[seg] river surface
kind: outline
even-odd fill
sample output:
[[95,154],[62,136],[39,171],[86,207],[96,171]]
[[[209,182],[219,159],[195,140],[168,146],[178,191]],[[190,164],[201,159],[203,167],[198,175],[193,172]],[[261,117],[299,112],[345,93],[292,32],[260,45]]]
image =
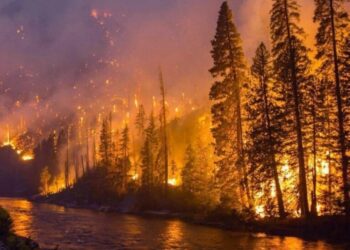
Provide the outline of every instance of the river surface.
[[33,203],[22,199],[0,198],[0,205],[9,211],[14,221],[14,231],[21,236],[30,237],[39,243],[43,249],[52,249],[56,246],[63,250],[99,250],[128,249],[132,250],[147,249],[159,250],[164,249],[175,249],[212,250],[231,249],[235,250],[246,249],[270,250],[277,249],[289,250],[310,249],[324,250],[333,249],[348,249],[344,246],[333,246],[321,241],[309,242],[293,237],[284,237],[268,236],[261,234],[237,233],[208,227],[189,224],[178,220],[169,220],[153,218],[145,218],[134,216],[100,212],[83,209],[72,209],[54,205]]

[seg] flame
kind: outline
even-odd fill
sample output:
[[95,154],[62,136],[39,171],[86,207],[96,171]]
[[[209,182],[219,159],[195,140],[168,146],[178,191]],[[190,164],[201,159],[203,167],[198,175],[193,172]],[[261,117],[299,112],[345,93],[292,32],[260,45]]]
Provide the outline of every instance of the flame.
[[168,184],[172,186],[178,186],[178,182],[176,178],[172,178],[168,180]]
[[325,161],[321,161],[321,175],[322,175],[324,176],[329,174],[329,163]]
[[271,198],[275,198],[276,196],[276,188],[274,184],[271,184],[271,188],[270,193]]
[[135,94],[134,101],[135,106],[137,109],[139,105],[138,100],[136,95]]
[[263,205],[259,205],[255,207],[255,212],[260,218],[264,218],[266,216],[264,207]]
[[139,178],[139,175],[137,173],[135,174],[130,178],[135,181]]
[[25,154],[22,156],[22,160],[25,161],[29,161],[34,159],[34,156],[30,154]]
[[291,177],[292,176],[292,172],[291,172],[287,161],[282,167],[281,170],[283,174],[283,176],[287,179]]

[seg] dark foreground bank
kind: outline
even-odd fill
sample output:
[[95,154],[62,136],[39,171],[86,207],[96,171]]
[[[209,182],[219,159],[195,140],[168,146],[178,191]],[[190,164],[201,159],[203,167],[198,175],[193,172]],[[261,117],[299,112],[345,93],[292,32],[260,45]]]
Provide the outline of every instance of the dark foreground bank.
[[18,236],[12,232],[12,220],[10,216],[6,210],[1,207],[0,208],[0,250],[38,250],[40,249],[38,244],[32,240],[28,238]]

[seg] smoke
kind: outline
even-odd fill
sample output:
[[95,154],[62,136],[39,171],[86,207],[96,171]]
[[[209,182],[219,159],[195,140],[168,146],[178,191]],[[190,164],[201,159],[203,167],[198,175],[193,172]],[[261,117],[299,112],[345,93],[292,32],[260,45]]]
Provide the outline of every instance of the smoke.
[[[114,107],[116,110],[115,119],[122,121],[128,112],[132,112],[133,100],[136,94],[138,101],[150,109],[153,97],[159,97],[158,68],[162,67],[170,110],[182,104],[183,109],[202,105],[206,100],[212,80],[208,71],[212,63],[210,55],[211,46],[209,41],[214,37],[218,11],[222,0],[155,0],[139,1],[57,0],[52,1],[40,0],[34,1],[4,0],[0,4],[0,56],[0,137],[4,137],[4,128],[9,124],[14,134],[24,128],[38,130],[43,134],[51,128],[82,116],[86,117],[104,114]],[[252,57],[257,46],[262,41],[269,42],[269,11],[271,7],[271,0],[230,0],[229,3],[233,11],[236,24],[241,33],[245,52],[248,59]],[[302,20],[311,42],[315,30],[312,21],[313,2],[306,0],[301,0]]]

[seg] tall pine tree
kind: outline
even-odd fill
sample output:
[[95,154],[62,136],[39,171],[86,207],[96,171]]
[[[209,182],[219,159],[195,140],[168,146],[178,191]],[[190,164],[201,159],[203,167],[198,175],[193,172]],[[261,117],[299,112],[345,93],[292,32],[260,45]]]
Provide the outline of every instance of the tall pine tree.
[[142,186],[147,189],[155,185],[155,177],[156,159],[159,149],[159,139],[157,131],[157,127],[155,122],[155,118],[153,112],[151,112],[147,128],[145,130],[145,139],[144,144],[141,150],[141,158],[142,180]]
[[297,156],[299,179],[299,202],[302,216],[308,216],[309,214],[306,174],[305,155],[303,141],[303,109],[302,111],[303,90],[311,81],[309,73],[310,67],[310,62],[307,55],[308,50],[303,43],[304,32],[299,23],[299,6],[295,0],[274,0],[271,12],[270,26],[272,45],[272,52],[274,63],[274,67],[277,79],[284,84],[285,100],[285,114],[289,122],[285,124],[287,126],[291,124],[289,131],[289,139],[295,140],[295,147],[292,143],[290,146],[294,148],[290,152],[297,151]]
[[[241,105],[241,87],[246,78],[246,69],[240,36],[233,22],[232,12],[226,1],[222,5],[219,14],[216,31],[216,35],[212,41],[212,50],[211,52],[214,64],[210,71],[215,81],[210,91],[210,99],[214,102],[211,109],[213,126],[212,131],[215,142],[215,151],[218,158],[216,164],[218,169],[217,174],[218,181],[224,191],[222,196],[232,196],[233,191],[238,184],[242,202],[251,206],[251,199],[244,153]],[[237,184],[237,179],[241,179]]]
[[285,209],[282,195],[282,191],[278,173],[278,163],[277,154],[281,154],[280,146],[284,131],[282,127],[281,118],[281,113],[276,100],[277,93],[274,90],[273,69],[271,63],[271,59],[270,54],[262,42],[257,49],[251,69],[251,73],[255,80],[248,88],[249,92],[248,98],[249,100],[246,106],[248,120],[250,124],[249,136],[251,141],[250,152],[252,164],[257,165],[255,171],[259,173],[263,173],[263,183],[272,178],[276,192],[276,201],[278,205],[280,218],[285,216]]
[[128,178],[128,173],[130,169],[131,165],[129,154],[130,143],[129,134],[129,129],[127,124],[125,124],[121,134],[119,149],[120,149],[121,165],[121,172],[122,186],[122,190],[125,191],[126,189]]
[[320,60],[321,64],[320,69],[324,75],[334,75],[326,84],[330,85],[329,89],[333,91],[329,93],[336,104],[333,108],[336,114],[338,138],[338,146],[336,151],[340,152],[341,169],[343,185],[343,195],[345,214],[350,215],[349,182],[348,184],[348,161],[346,153],[349,147],[346,132],[346,125],[345,123],[347,119],[345,110],[347,105],[345,92],[347,81],[346,76],[348,68],[342,66],[340,60],[341,54],[341,50],[344,45],[344,41],[345,36],[348,32],[348,24],[349,20],[348,15],[344,10],[342,0],[315,0],[316,7],[314,17],[314,21],[318,23],[319,25],[316,37],[317,54],[316,58]]

